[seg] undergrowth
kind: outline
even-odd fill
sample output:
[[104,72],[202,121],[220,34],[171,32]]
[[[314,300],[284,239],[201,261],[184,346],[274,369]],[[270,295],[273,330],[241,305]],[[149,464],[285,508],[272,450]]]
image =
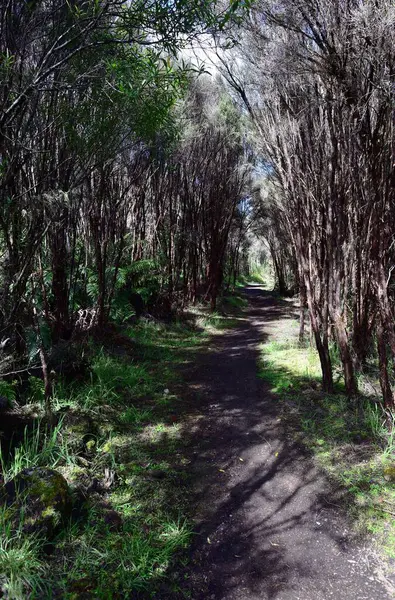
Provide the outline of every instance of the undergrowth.
[[391,557],[395,557],[395,428],[391,434],[385,424],[385,417],[378,398],[364,397],[351,401],[344,395],[342,381],[337,381],[335,394],[327,395],[320,390],[320,366],[317,352],[308,346],[302,348],[297,342],[297,326],[290,335],[286,341],[263,343],[260,366],[260,376],[270,383],[271,389],[281,399],[283,418],[297,437],[302,431],[302,440],[312,451],[322,468],[335,480],[340,483],[354,500],[348,506],[358,532],[371,532],[385,553]]
[[[44,540],[24,533],[22,517],[17,531],[10,525],[7,509],[0,511],[0,588],[9,600],[61,598],[67,600],[85,598],[110,600],[114,598],[155,598],[164,584],[169,594],[178,592],[177,576],[172,574],[175,556],[180,564],[187,560],[185,550],[190,542],[192,529],[188,514],[189,502],[188,442],[177,365],[189,361],[200,345],[205,344],[211,335],[235,324],[235,314],[229,317],[221,313],[210,314],[195,307],[183,322],[167,324],[142,320],[134,326],[125,326],[102,344],[91,342],[89,350],[91,368],[88,378],[73,385],[57,382],[53,401],[57,426],[48,430],[43,413],[34,426],[27,428],[12,455],[1,454],[1,464],[4,480],[9,481],[25,467],[52,467],[64,475],[73,493],[75,510],[69,523],[58,531],[49,555]],[[41,381],[33,378],[28,396],[35,407],[44,400]]]

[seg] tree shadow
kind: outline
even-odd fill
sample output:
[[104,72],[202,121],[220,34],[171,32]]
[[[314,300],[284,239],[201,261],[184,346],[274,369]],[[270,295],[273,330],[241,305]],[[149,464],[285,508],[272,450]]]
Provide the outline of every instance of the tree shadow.
[[[293,305],[256,286],[250,286],[244,291],[250,303],[247,320],[224,337],[213,340],[210,351],[196,357],[195,365],[182,370],[189,387],[189,407],[200,416],[185,428],[183,434],[193,452],[190,468],[194,482],[196,535],[189,556],[189,566],[183,569],[176,563],[168,568],[168,578],[178,585],[162,588],[158,598],[228,599],[257,598],[270,600],[293,597],[292,590],[318,585],[322,590],[330,582],[335,569],[349,574],[344,556],[353,543],[348,521],[340,505],[343,492],[326,479],[314,463],[304,445],[295,439],[293,424],[284,419],[280,399],[270,393],[268,385],[257,377],[256,367],[259,356],[258,344],[267,341],[267,325],[280,319],[294,319],[296,315]],[[351,581],[350,588],[357,594],[359,581]],[[341,594],[341,576],[338,589]]]

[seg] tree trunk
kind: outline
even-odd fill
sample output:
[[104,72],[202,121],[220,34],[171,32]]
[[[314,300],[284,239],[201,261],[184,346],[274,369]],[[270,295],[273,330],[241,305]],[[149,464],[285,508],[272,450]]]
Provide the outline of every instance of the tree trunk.
[[346,392],[349,397],[357,396],[358,392],[358,388],[355,376],[353,362],[349,347],[347,332],[342,318],[340,314],[335,314],[334,325],[336,339],[339,347],[343,369]]
[[394,411],[395,407],[394,395],[392,391],[388,371],[388,360],[384,328],[380,319],[377,328],[377,344],[379,361],[380,377],[379,375],[381,389],[382,391],[385,408]]

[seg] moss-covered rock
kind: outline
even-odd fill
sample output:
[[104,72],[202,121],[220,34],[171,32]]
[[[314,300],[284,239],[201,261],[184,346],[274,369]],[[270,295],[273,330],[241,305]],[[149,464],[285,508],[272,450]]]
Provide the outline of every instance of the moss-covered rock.
[[90,442],[95,441],[99,433],[97,425],[93,419],[88,413],[70,410],[62,419],[62,424],[64,435],[66,436],[68,445],[71,451],[75,453],[84,453],[92,449],[92,444],[86,445]]
[[15,527],[22,526],[26,533],[38,533],[50,539],[59,525],[71,515],[72,502],[69,487],[64,477],[54,469],[36,467],[22,470],[18,475],[4,486],[4,500],[10,510]]
[[395,481],[395,465],[393,464],[389,464],[391,465],[386,465],[383,469],[383,474],[386,481],[394,483]]

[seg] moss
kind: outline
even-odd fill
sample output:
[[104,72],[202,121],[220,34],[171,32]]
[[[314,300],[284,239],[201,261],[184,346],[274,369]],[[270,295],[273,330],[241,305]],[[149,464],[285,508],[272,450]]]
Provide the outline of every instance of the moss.
[[86,442],[86,447],[87,451],[91,453],[92,452],[95,450],[96,445],[96,441],[93,439],[90,440]]
[[102,446],[101,451],[105,453],[110,453],[113,449],[113,445],[110,440]]
[[23,526],[26,532],[44,531],[49,538],[52,534],[54,529],[60,521],[69,515],[71,508],[71,497],[67,482],[60,473],[51,469],[37,468],[31,468],[23,471],[6,485],[7,497],[7,503],[15,508],[13,520],[15,527]]
[[28,475],[29,486],[28,493],[29,496],[37,496],[44,504],[48,505],[55,501],[67,502],[69,492],[67,483],[62,475],[53,470],[45,469],[46,470],[38,469]]
[[53,507],[48,507],[42,511],[41,516],[44,518],[52,517],[56,516],[56,512]]
[[388,465],[384,467],[383,471],[384,475],[384,479],[387,481],[394,482],[395,480],[395,465]]

